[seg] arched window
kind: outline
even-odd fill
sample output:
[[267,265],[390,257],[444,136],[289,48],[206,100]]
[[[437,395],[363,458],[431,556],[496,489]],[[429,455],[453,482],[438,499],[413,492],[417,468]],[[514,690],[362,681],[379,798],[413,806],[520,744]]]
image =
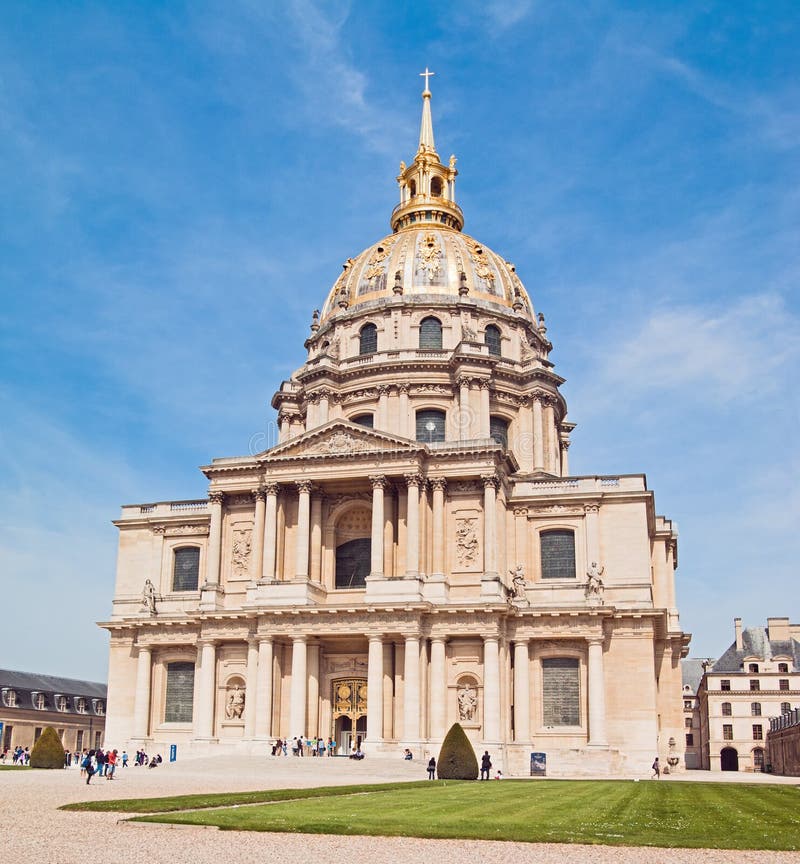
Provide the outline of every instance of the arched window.
[[490,416],[490,438],[504,447],[508,448],[508,421],[501,417],[495,416]]
[[732,704],[729,702],[722,702],[721,708],[722,716],[732,716]]
[[427,443],[438,442],[445,441],[445,424],[446,416],[445,412],[436,410],[421,410],[416,413],[416,440]]
[[489,354],[492,356],[501,357],[501,336],[499,328],[496,326],[491,324],[486,327],[484,337],[485,343],[488,347]]
[[410,194],[412,197],[416,195],[417,194],[416,189],[416,181],[412,179],[409,183]]
[[763,748],[754,748],[752,755],[753,757],[753,769],[757,772],[762,772],[764,769],[764,761],[765,752]]
[[371,538],[361,538],[345,542],[336,547],[336,555],[335,587],[339,589],[358,588],[364,588],[366,578],[370,571],[371,563]]
[[349,419],[351,422],[364,427],[372,429],[374,426],[374,418],[372,413],[364,413]]
[[198,591],[199,579],[199,567],[200,551],[199,547],[182,547],[175,549],[174,556],[173,579],[172,590],[176,592],[181,591]]
[[434,317],[427,317],[420,322],[419,345],[419,349],[442,350],[442,326],[440,320]]
[[575,554],[575,541],[574,532],[570,530],[552,530],[540,532],[541,566],[541,579],[574,579],[576,575]]
[[188,723],[192,722],[195,666],[193,662],[176,662],[167,664],[167,672],[164,722]]
[[375,324],[369,323],[363,326],[360,331],[360,337],[359,354],[363,355],[377,352],[377,328]]
[[442,194],[443,186],[441,178],[437,176],[434,176],[431,181],[431,195],[434,197],[440,197]]

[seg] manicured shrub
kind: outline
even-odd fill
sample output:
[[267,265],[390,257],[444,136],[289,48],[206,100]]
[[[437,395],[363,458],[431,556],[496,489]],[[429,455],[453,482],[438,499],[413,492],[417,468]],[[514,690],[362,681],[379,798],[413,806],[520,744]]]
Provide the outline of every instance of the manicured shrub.
[[479,774],[478,762],[472,745],[463,729],[459,723],[455,723],[448,732],[443,742],[437,762],[437,776],[441,779],[476,780]]
[[34,745],[31,751],[30,764],[32,768],[43,768],[50,769],[63,768],[65,761],[65,752],[58,735],[52,727],[46,727]]

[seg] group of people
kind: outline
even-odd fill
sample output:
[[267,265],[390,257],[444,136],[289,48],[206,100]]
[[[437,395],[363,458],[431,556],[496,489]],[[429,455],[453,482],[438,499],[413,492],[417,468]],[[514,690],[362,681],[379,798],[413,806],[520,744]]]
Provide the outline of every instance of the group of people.
[[293,756],[302,757],[308,755],[314,757],[334,756],[337,744],[332,738],[328,738],[326,743],[325,738],[319,737],[308,739],[301,736],[294,738],[290,741],[278,738],[273,744],[271,750],[271,756],[287,756],[290,750]]
[[[12,758],[12,765],[28,765],[30,760],[30,751],[28,747],[22,748],[20,745],[13,749]],[[0,759],[4,765],[5,764],[9,754],[9,748],[5,747],[0,755]]]

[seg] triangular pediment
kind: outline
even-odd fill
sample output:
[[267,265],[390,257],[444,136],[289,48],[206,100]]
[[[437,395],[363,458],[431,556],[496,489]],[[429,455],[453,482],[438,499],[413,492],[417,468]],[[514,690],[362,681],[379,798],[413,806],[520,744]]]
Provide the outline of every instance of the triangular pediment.
[[287,458],[339,457],[339,458],[377,452],[385,453],[390,452],[411,453],[425,448],[419,442],[389,433],[366,428],[348,421],[337,419],[329,422],[268,450],[258,456],[260,460],[268,461]]

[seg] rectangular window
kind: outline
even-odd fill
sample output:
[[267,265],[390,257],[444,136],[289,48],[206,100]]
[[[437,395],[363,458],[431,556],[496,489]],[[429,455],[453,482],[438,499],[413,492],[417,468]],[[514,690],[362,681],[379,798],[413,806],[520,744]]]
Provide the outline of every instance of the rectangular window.
[[733,728],[731,724],[723,724],[723,739],[727,741],[733,740]]
[[757,663],[750,663],[748,667],[748,671],[751,673],[758,673],[759,671],[759,667]]
[[95,731],[94,749],[100,748],[102,740],[102,731]]
[[199,547],[183,547],[175,550],[174,554],[173,591],[197,591],[199,582],[199,567],[200,551]]
[[720,689],[723,691],[731,691],[731,686],[730,679],[722,679],[720,682]]
[[752,727],[753,733],[753,740],[763,740],[763,729],[762,725],[758,724],[754,724]]
[[567,658],[547,658],[542,660],[542,688],[543,722],[545,726],[580,726],[580,696],[579,663],[577,659]]
[[63,745],[64,739],[65,729],[62,728],[57,730],[58,735]]
[[165,722],[188,723],[192,721],[195,665],[190,662],[179,662],[167,664],[167,672]]
[[76,736],[76,742],[75,749],[80,752],[83,748],[83,740],[84,734],[83,730],[78,730]]
[[789,679],[779,679],[779,690],[786,691],[790,690],[789,683]]
[[685,728],[689,729],[693,728],[693,722],[692,717],[685,717]]
[[760,684],[759,680],[755,679],[751,679],[749,683],[750,691],[760,691]]
[[723,702],[721,708],[721,712],[723,716],[732,716],[732,705],[728,702]]
[[753,702],[755,703],[751,703],[751,716],[761,716],[762,713],[761,708],[761,703],[757,702]]
[[684,700],[684,710],[692,710],[693,707],[692,700]]
[[691,733],[687,733],[685,737],[686,739],[686,746],[689,747],[693,747],[694,745],[693,734]]
[[42,727],[35,727],[34,738],[34,742],[38,741],[41,735],[43,730]]
[[788,674],[789,670],[788,665],[787,663],[779,663],[778,666],[778,673]]
[[575,553],[575,541],[574,532],[569,530],[542,531],[539,536],[541,552],[541,579],[572,579],[576,578]]

